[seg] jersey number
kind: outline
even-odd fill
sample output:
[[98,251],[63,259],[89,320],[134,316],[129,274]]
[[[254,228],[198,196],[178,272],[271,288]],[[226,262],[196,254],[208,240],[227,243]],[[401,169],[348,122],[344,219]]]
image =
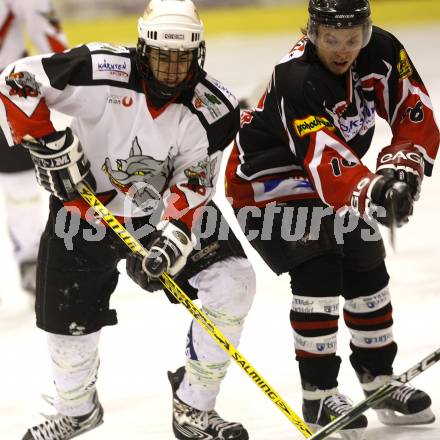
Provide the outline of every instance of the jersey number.
[[356,165],[356,163],[347,161],[346,159],[342,159],[338,157],[333,157],[335,158],[332,158],[330,163],[333,171],[333,174],[337,177],[342,175],[342,171],[341,166],[346,167],[352,167]]

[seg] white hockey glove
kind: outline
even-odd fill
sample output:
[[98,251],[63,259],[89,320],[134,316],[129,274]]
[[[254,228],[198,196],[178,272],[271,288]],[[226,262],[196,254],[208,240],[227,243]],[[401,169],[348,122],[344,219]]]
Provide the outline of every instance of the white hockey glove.
[[161,284],[157,279],[165,272],[172,276],[176,275],[186,264],[187,258],[194,248],[196,241],[194,237],[184,223],[174,220],[170,221],[162,221],[157,226],[157,230],[150,235],[149,242],[146,247],[149,252],[147,256],[143,258],[136,254],[131,254],[127,256],[126,263],[127,274],[139,285],[144,289],[150,291],[155,291],[161,289]]
[[23,137],[22,145],[29,150],[35,169],[38,183],[58,198],[64,201],[73,199],[79,196],[74,186],[82,181],[86,182],[94,191],[96,188],[96,182],[90,170],[90,163],[84,156],[82,147],[78,139],[72,132],[69,127],[64,131],[58,131],[38,139],[28,136]]

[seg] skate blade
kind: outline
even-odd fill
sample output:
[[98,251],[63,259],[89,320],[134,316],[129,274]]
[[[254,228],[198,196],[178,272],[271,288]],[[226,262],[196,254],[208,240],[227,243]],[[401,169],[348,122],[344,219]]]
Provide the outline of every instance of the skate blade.
[[435,422],[435,416],[430,408],[426,408],[426,409],[418,413],[406,415],[397,413],[392,410],[385,409],[375,410],[381,423],[392,426],[401,425],[414,425],[429,424]]
[[[366,428],[358,428],[356,429],[344,429],[340,430],[336,433],[332,434],[327,438],[331,439],[338,439],[342,438],[344,440],[364,440],[364,435]],[[317,432],[324,427],[319,425],[308,423],[308,425],[315,434]]]

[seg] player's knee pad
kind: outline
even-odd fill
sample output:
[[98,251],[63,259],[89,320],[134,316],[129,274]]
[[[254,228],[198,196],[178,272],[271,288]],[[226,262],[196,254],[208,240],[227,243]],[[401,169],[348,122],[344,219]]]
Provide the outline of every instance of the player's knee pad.
[[252,304],[256,289],[256,282],[254,270],[248,259],[235,257],[223,260],[213,264],[198,274],[190,280],[191,284],[198,289],[198,296],[202,303],[204,309],[211,313],[214,321],[221,325],[227,325],[230,320],[235,321],[244,319],[248,312]]
[[93,407],[93,395],[95,391],[95,385],[97,378],[99,364],[98,345],[100,332],[96,332],[91,334],[80,336],[68,336],[48,333],[47,336],[49,352],[51,357],[55,383],[58,395],[54,402],[54,405],[58,411],[66,415],[75,416],[84,414],[91,411]]
[[[191,279],[191,283],[198,289],[200,299],[202,303],[202,310],[213,323],[234,345],[238,345],[243,328],[245,318],[251,306],[255,291],[255,274],[248,260],[243,258],[231,258],[215,263]],[[196,361],[216,363],[221,363],[227,360],[228,356],[224,351],[200,325],[194,320],[188,333],[186,352],[187,358]]]

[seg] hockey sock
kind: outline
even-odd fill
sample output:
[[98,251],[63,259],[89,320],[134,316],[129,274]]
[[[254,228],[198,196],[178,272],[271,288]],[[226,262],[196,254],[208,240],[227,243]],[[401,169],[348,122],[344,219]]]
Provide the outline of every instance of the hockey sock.
[[94,407],[93,399],[94,395],[99,363],[98,346],[100,331],[91,334],[78,336],[70,336],[51,334],[47,333],[48,346],[51,357],[54,380],[57,392],[57,396],[54,401],[55,408],[62,414],[75,417],[90,413]]

